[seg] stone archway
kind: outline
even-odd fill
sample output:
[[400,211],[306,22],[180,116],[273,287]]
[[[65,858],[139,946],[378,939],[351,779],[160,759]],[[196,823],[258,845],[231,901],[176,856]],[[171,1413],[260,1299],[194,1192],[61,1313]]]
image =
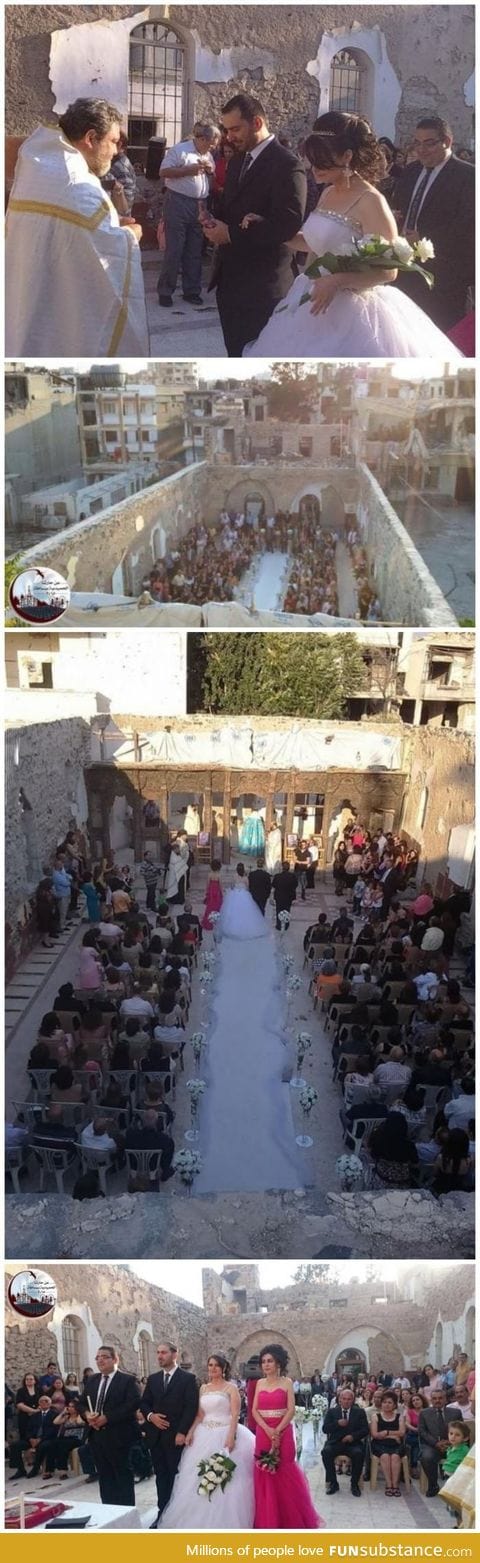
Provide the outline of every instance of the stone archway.
[[272,491],[267,483],[255,476],[254,482],[249,484],[246,480],[236,482],[231,489],[225,492],[221,508],[226,510],[245,514],[246,499],[255,495],[255,499],[263,502],[266,514],[270,515],[276,513],[277,505]]
[[292,1379],[301,1378],[302,1368],[300,1359],[291,1339],[272,1327],[258,1330],[247,1335],[230,1354],[231,1367],[233,1372],[240,1372],[251,1357],[259,1354],[261,1350],[274,1342],[284,1347],[288,1354],[288,1374]]
[[324,1372],[331,1374],[340,1358],[348,1366],[342,1366],[342,1372],[348,1371],[349,1360],[358,1364],[359,1371],[363,1371],[360,1359],[364,1359],[366,1371],[377,1373],[382,1369],[395,1374],[402,1372],[404,1368],[404,1354],[395,1339],[386,1332],[376,1329],[372,1329],[368,1322],[360,1322],[355,1328],[350,1330],[334,1344],[329,1352],[324,1365]]

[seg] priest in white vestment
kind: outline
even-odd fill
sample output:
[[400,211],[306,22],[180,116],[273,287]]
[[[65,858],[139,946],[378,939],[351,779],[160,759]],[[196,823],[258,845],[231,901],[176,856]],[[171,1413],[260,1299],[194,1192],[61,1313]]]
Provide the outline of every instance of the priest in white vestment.
[[9,357],[147,357],[149,350],[144,288],[139,242],[141,229],[120,216],[100,183],[119,147],[121,112],[103,100],[79,99],[67,109],[56,128],[38,128],[21,146],[7,214],[6,257],[6,352]]

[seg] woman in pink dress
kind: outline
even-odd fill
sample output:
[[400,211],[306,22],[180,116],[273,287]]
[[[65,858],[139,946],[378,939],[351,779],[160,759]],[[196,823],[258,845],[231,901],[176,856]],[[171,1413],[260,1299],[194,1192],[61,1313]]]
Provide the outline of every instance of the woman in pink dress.
[[205,906],[205,911],[202,920],[202,928],[207,931],[211,931],[213,925],[210,920],[211,914],[220,912],[223,901],[223,893],[220,881],[221,864],[219,860],[213,860],[211,866],[211,872],[204,900]]
[[[306,1477],[297,1463],[294,1430],[295,1401],[292,1380],[285,1375],[289,1359],[282,1345],[273,1344],[265,1347],[260,1355],[260,1370],[263,1375],[258,1381],[252,1409],[252,1416],[256,1426],[255,1465],[255,1515],[254,1528],[274,1530],[285,1529],[317,1529],[324,1523],[313,1506]],[[259,1462],[261,1455],[273,1453],[279,1458],[277,1468],[273,1470],[263,1467]]]

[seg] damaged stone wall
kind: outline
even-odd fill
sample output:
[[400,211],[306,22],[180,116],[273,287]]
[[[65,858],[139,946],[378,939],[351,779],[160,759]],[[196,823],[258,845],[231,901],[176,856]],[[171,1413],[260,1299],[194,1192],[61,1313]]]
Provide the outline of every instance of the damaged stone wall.
[[406,795],[402,823],[403,830],[421,845],[421,861],[424,866],[426,877],[435,885],[438,877],[447,873],[449,837],[453,828],[460,825],[472,825],[475,819],[475,744],[472,736],[455,730],[423,727],[410,730],[410,780]]
[[[320,94],[334,48],[357,47],[363,64],[368,101],[361,108],[374,113],[377,132],[408,141],[418,115],[434,111],[451,120],[457,141],[468,144],[472,133],[472,83],[474,38],[474,6],[329,5],[295,6],[259,5],[169,6],[168,18],[190,47],[193,78],[189,95],[196,116],[218,119],[222,104],[238,89],[252,91],[263,100],[273,130],[286,132],[295,140],[304,135],[319,111]],[[6,116],[7,134],[24,136],[55,113],[55,100],[50,78],[51,35],[82,24],[119,23],[125,39],[124,79],[128,73],[128,19],[163,19],[164,7],[73,5],[6,6],[6,39],[7,61]],[[100,61],[99,90],[109,87],[109,58]],[[84,94],[93,96],[92,75],[85,77]]]
[[[71,818],[75,816],[81,828],[86,824],[87,808],[83,772],[90,759],[90,729],[86,721],[75,718],[9,728],[6,737],[5,910],[6,920],[13,925],[23,917],[23,907],[39,880],[43,863],[50,861],[59,842],[64,838]],[[30,807],[23,811],[18,799],[21,787]]]

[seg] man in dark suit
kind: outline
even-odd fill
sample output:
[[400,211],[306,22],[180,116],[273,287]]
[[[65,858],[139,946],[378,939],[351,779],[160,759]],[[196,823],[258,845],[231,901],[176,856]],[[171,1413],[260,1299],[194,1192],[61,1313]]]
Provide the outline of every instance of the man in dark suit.
[[426,269],[434,274],[435,284],[430,290],[417,275],[400,274],[396,282],[444,332],[449,332],[466,313],[467,292],[475,278],[475,167],[452,154],[452,131],[443,119],[432,115],[418,120],[413,143],[419,160],[408,165],[395,187],[395,207],[400,229],[411,242],[418,238],[427,238],[434,244],[435,260],[426,262]]
[[16,1473],[13,1479],[23,1478],[27,1475],[25,1468],[23,1457],[24,1452],[30,1450],[34,1451],[34,1462],[27,1476],[38,1476],[46,1454],[50,1447],[52,1439],[56,1438],[58,1430],[53,1424],[58,1411],[53,1407],[50,1396],[46,1393],[40,1396],[37,1408],[29,1418],[28,1427],[28,1437],[18,1440],[11,1444],[9,1451],[10,1465]]
[[273,877],[273,892],[276,909],[276,928],[281,929],[282,925],[279,920],[280,911],[286,911],[290,914],[292,904],[296,897],[297,883],[296,875],[291,871],[289,862],[285,861],[280,872]]
[[[263,107],[259,100],[245,93],[239,93],[228,102],[222,112],[223,126],[235,155],[228,164],[223,203],[223,221],[212,221],[207,215],[205,229],[208,239],[218,246],[210,288],[217,287],[217,300],[228,356],[240,357],[246,344],[257,337],[277,305],[288,291],[292,282],[292,255],[286,244],[300,231],[305,212],[307,189],[305,172],[300,158],[279,143],[268,129]],[[242,228],[242,219],[252,212],[262,219]]]
[[446,1405],[446,1393],[442,1390],[432,1390],[430,1405],[420,1412],[418,1427],[418,1434],[420,1446],[420,1462],[427,1478],[428,1483],[427,1496],[436,1496],[438,1489],[438,1477],[439,1467],[448,1447],[448,1422],[457,1419],[457,1413]]
[[257,865],[256,869],[250,872],[248,879],[249,891],[253,898],[256,902],[263,915],[265,915],[265,908],[270,895],[272,884],[271,877],[265,868],[265,862],[263,857],[257,858]]
[[140,1407],[147,1424],[146,1434],[156,1478],[158,1505],[157,1519],[150,1528],[156,1529],[160,1517],[169,1500],[187,1435],[196,1417],[199,1401],[198,1387],[194,1375],[177,1366],[177,1347],[171,1343],[162,1342],[157,1348],[159,1371],[148,1377]]
[[101,1346],[96,1355],[98,1373],[89,1377],[85,1393],[78,1400],[78,1409],[90,1432],[90,1443],[99,1479],[101,1503],[128,1507],[135,1506],[134,1472],[130,1469],[129,1450],[138,1437],[136,1414],[140,1401],[140,1391],[135,1378],[119,1369],[117,1352],[110,1346]]
[[351,1464],[351,1491],[353,1496],[360,1497],[359,1479],[363,1468],[368,1430],[368,1423],[364,1409],[356,1405],[353,1390],[345,1389],[340,1392],[337,1405],[332,1405],[324,1418],[323,1429],[326,1435],[326,1440],[322,1452],[322,1458],[325,1468],[327,1484],[327,1493],[331,1495],[339,1490],[335,1465],[335,1458],[342,1454],[349,1457]]

